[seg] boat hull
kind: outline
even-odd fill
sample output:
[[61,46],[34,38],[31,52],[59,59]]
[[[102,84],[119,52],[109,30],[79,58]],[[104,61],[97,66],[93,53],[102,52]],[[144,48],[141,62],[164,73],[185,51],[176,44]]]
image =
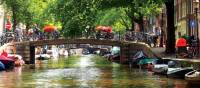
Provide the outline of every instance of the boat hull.
[[156,66],[155,64],[152,70],[155,74],[161,74],[166,75],[167,73],[168,65],[164,64],[157,64]]
[[191,68],[169,68],[173,70],[169,70],[168,68],[167,76],[170,77],[179,78],[183,78],[184,80],[185,77],[185,73],[186,75],[189,71],[190,72],[194,70]]
[[187,80],[189,82],[187,83],[198,84],[200,83],[200,71],[195,70],[190,72],[186,74],[185,75],[185,80]]

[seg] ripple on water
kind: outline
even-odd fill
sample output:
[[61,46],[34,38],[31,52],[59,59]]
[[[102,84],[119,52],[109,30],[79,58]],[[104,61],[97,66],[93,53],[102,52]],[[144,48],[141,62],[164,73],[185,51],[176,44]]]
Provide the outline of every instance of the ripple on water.
[[52,69],[39,73],[34,74],[33,77],[33,78],[37,83],[38,84],[47,83],[45,82],[52,83],[49,85],[54,85],[53,81],[54,82],[66,82],[70,80],[71,81],[75,80],[80,83],[84,86],[85,85],[86,87],[87,82],[90,80],[97,80],[99,77],[99,73],[101,73],[99,69],[95,68],[87,67],[85,68],[78,68],[62,69]]

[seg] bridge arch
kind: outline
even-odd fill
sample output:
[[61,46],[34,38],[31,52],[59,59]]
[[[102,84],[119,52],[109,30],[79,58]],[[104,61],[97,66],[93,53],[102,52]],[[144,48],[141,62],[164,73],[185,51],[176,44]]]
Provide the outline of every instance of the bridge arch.
[[128,61],[133,58],[134,54],[138,51],[143,51],[148,54],[148,56],[154,57],[156,56],[146,44],[142,43],[131,42],[121,41],[105,40],[87,39],[56,39],[52,40],[45,40],[35,41],[19,42],[15,42],[7,44],[3,47],[11,47],[15,46],[16,50],[16,54],[18,54],[22,56],[25,61],[25,63],[30,64],[35,64],[35,48],[36,46],[51,45],[71,44],[85,44],[100,45],[117,46],[119,46],[121,51],[120,54],[120,63],[124,63]]

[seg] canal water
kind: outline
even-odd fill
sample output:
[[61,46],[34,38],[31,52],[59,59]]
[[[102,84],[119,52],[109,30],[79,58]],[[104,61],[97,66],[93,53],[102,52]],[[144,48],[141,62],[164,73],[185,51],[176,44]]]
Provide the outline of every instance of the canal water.
[[[85,56],[75,56],[63,59],[54,59],[43,61],[36,61],[37,63],[35,67],[36,68],[33,68],[29,66],[17,67],[13,70],[5,71],[0,72],[0,88],[186,88],[187,83],[185,80],[168,78],[165,76],[155,75],[152,73],[145,70],[134,69],[114,63],[106,62],[106,59],[104,62],[100,61],[95,61],[97,57],[98,57],[98,59],[103,59],[105,58],[100,58],[98,56],[91,55],[87,55]],[[105,62],[107,63],[103,64],[101,64]]]

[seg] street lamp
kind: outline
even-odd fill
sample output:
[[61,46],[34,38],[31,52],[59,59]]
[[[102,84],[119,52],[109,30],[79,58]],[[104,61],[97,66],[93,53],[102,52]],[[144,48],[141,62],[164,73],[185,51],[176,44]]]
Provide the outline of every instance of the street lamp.
[[160,45],[158,46],[163,47],[163,43],[164,31],[164,9],[162,9],[161,16],[162,16],[161,19],[161,32]]
[[196,22],[196,33],[195,33],[197,38],[199,38],[199,33],[198,20],[198,14],[199,10],[198,12],[199,2],[200,4],[199,0],[193,0],[193,2],[195,6],[194,5],[195,8],[194,9],[196,20],[195,18]]
[[194,7],[196,8],[194,8],[196,19],[196,30],[197,34],[196,32],[197,45],[197,49],[198,49],[197,53],[199,56],[199,29],[198,25],[199,27],[198,18],[198,12],[199,14],[198,8],[200,7],[199,3],[200,5],[200,1],[198,0],[193,0],[193,2],[195,6]]

